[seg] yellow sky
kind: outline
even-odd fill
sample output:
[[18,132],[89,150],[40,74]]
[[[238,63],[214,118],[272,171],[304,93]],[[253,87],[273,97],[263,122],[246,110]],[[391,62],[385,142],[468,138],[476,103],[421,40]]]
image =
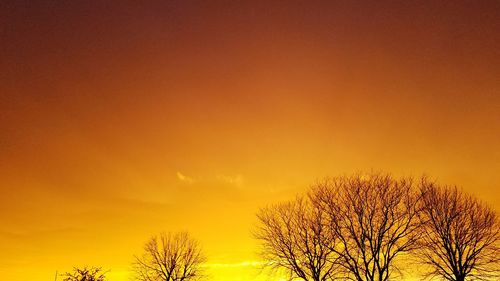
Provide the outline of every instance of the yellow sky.
[[129,267],[134,254],[139,254],[144,241],[157,232],[187,230],[202,243],[209,260],[207,267],[211,280],[266,280],[258,269],[258,247],[250,234],[258,208],[292,197],[319,178],[369,170],[393,172],[396,176],[428,174],[442,183],[457,184],[500,209],[500,81],[498,2],[472,6],[457,0],[452,4],[366,4],[327,2],[278,4],[274,3],[161,1],[148,5],[125,1],[119,5],[73,1],[59,4],[1,4],[2,28],[0,102],[0,272],[6,281],[53,280],[55,270],[64,271],[79,265],[95,265],[110,269],[111,280],[129,280]]

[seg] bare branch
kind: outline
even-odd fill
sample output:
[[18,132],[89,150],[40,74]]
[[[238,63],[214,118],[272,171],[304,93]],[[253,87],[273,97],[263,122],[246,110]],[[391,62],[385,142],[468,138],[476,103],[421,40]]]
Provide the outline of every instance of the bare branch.
[[137,279],[143,281],[185,281],[193,280],[201,276],[201,264],[205,262],[205,258],[197,241],[193,239],[185,232],[175,234],[169,233],[163,233],[158,237],[153,237],[144,245],[144,251],[143,256],[137,257],[133,265],[135,274]]
[[388,281],[393,271],[400,272],[395,261],[397,257],[409,252],[414,248],[417,237],[418,219],[417,201],[419,200],[413,189],[412,178],[395,179],[386,174],[370,174],[364,176],[358,175],[334,178],[320,183],[313,187],[314,202],[328,214],[330,231],[332,236],[337,237],[340,242],[332,250],[340,256],[340,263],[343,268],[342,278],[361,281]]
[[254,235],[260,241],[262,248],[262,255],[270,267],[276,270],[283,270],[288,274],[290,279],[296,279],[320,281],[331,280],[338,266],[336,262],[337,258],[332,250],[335,239],[331,236],[325,223],[326,216],[321,209],[313,207],[309,197],[299,197],[292,201],[275,205],[263,209],[257,214],[260,224]]
[[420,240],[417,254],[420,261],[428,266],[427,277],[440,276],[446,280],[455,281],[461,281],[471,278],[475,280],[498,280],[500,276],[499,266],[500,260],[499,242],[500,238],[500,225],[498,215],[489,207],[475,198],[454,187],[443,187],[423,179],[421,184],[422,202],[422,211],[420,217],[422,224],[421,231],[423,235]]
[[105,272],[99,267],[85,267],[79,268],[75,267],[72,272],[68,272],[64,274],[63,275],[63,281],[105,281],[106,279]]

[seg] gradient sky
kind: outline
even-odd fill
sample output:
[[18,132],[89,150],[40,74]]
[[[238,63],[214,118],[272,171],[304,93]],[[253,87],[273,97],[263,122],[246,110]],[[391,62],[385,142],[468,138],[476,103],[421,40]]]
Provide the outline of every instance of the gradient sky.
[[64,271],[78,265],[96,265],[111,269],[110,280],[129,281],[128,266],[150,236],[161,231],[186,230],[201,241],[208,256],[210,281],[267,279],[258,270],[257,245],[250,234],[258,208],[293,196],[321,177],[374,169],[401,175],[429,175],[442,183],[458,184],[500,210],[500,1],[157,1],[0,1],[0,271],[5,281],[53,280],[55,270]]

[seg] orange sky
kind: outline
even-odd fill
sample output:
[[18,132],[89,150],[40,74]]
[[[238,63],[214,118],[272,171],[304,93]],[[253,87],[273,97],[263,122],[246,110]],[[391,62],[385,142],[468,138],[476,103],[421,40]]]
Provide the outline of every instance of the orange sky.
[[284,1],[280,3],[232,1],[115,1],[63,1],[59,3],[32,3],[28,1],[1,1],[0,10],[0,271],[4,280],[52,280],[56,270],[65,271],[76,265],[98,265],[111,269],[112,280],[129,280],[128,267],[148,237],[161,231],[186,230],[201,241],[208,255],[210,280],[255,280],[258,276],[256,245],[250,234],[258,207],[291,197],[321,177],[372,169],[388,171],[398,175],[429,175],[444,183],[458,184],[500,210],[500,53],[500,3],[496,1],[416,1],[412,4],[399,1],[365,3],[350,1]]

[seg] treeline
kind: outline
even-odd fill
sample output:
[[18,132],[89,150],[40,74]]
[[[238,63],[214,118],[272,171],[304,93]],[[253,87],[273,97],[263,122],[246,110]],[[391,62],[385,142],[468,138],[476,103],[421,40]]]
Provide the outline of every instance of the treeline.
[[[373,173],[366,175],[359,174],[326,179],[311,186],[308,191],[292,200],[262,208],[257,215],[259,223],[253,233],[261,246],[261,254],[267,268],[288,276],[290,280],[321,281],[347,280],[360,281],[384,281],[402,279],[408,268],[417,266],[418,270],[409,270],[420,274],[424,277],[453,281],[478,280],[500,280],[500,223],[497,213],[485,203],[455,187],[438,185],[424,177],[416,179],[408,177],[396,178],[388,174]],[[198,242],[186,233],[165,233],[152,238],[145,244],[143,253],[135,258],[133,265],[134,279],[141,281],[189,281],[203,277],[203,265],[206,259]],[[63,276],[63,281],[106,281],[106,272],[99,268],[77,268]]]
[[476,198],[455,187],[440,186],[424,177],[417,180],[410,178],[395,178],[388,174],[374,173],[375,174],[338,177],[319,182],[311,187],[308,192],[291,201],[270,206],[261,210],[258,215],[260,225],[254,235],[262,244],[262,255],[270,267],[287,273],[289,277],[315,281],[338,280],[377,281],[393,280],[403,277],[404,269],[416,265],[423,277],[437,277],[442,280],[458,281],[471,280],[499,280],[499,266],[500,256],[499,245],[500,229],[498,216],[494,210]]
[[[202,266],[205,261],[205,257],[198,242],[185,232],[177,233],[162,233],[158,236],[154,236],[145,243],[142,254],[138,256],[134,256],[134,262],[132,263],[133,275],[132,280],[149,281],[187,281],[197,279],[202,276],[201,272]],[[62,275],[63,281],[106,281],[106,271],[99,267],[78,267]]]

